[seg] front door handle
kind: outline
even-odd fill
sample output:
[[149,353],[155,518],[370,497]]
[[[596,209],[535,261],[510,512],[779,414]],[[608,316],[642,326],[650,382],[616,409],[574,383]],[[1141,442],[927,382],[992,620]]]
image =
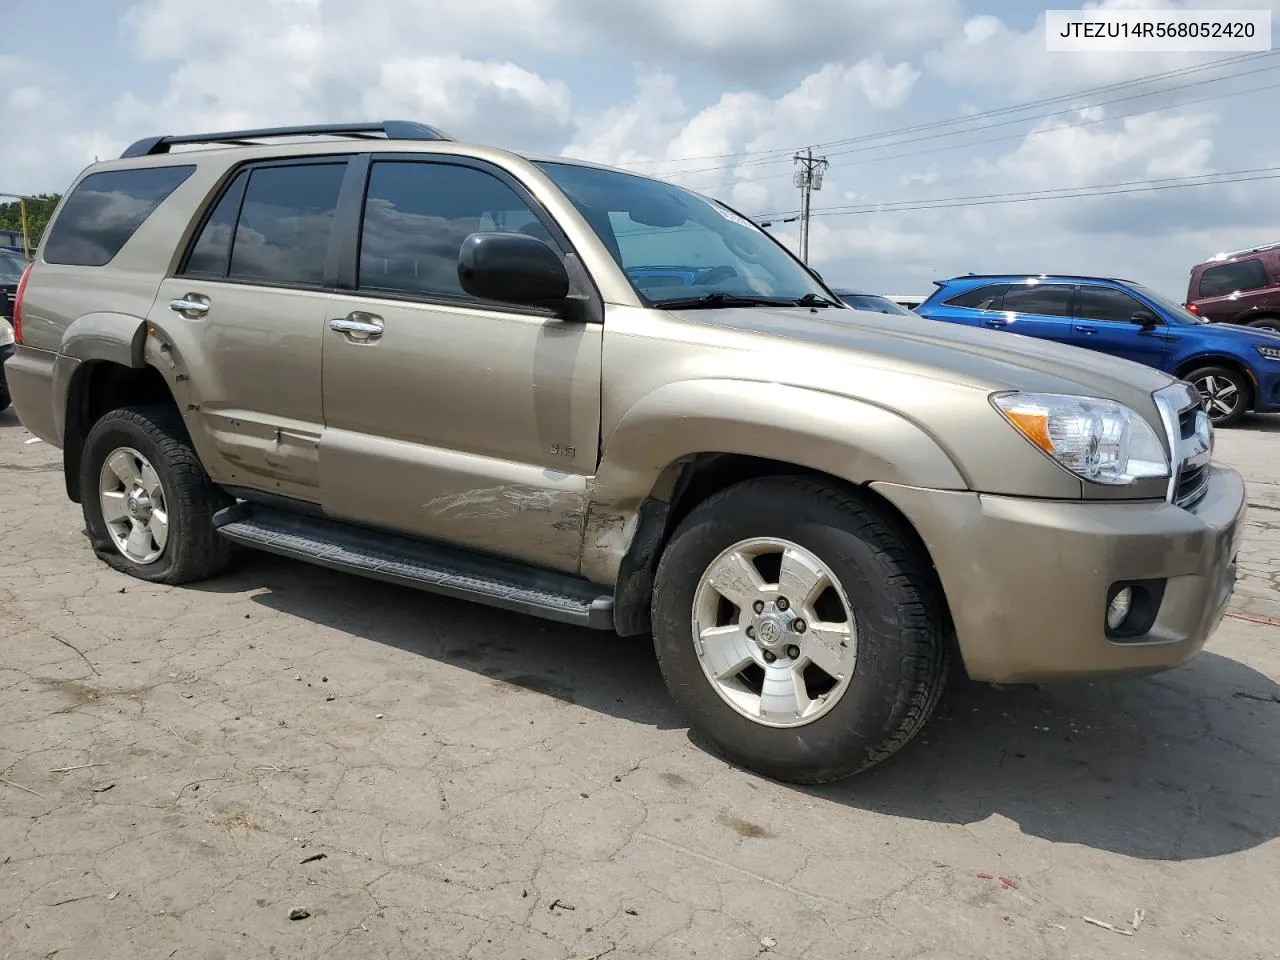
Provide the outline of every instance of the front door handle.
[[211,305],[207,299],[197,294],[188,293],[182,297],[170,301],[169,308],[173,311],[188,316],[202,316],[208,313]]
[[383,334],[383,323],[380,317],[365,313],[355,312],[343,318],[332,319],[329,324],[331,330],[344,334],[348,339],[358,341],[365,341],[377,339]]

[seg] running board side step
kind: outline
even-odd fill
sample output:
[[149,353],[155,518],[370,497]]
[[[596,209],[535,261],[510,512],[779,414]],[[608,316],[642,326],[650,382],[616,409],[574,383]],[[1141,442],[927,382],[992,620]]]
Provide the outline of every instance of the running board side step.
[[555,621],[602,630],[613,630],[613,598],[606,588],[577,577],[367,529],[327,519],[304,516],[242,502],[216,513],[213,525],[222,536],[243,546],[341,571]]

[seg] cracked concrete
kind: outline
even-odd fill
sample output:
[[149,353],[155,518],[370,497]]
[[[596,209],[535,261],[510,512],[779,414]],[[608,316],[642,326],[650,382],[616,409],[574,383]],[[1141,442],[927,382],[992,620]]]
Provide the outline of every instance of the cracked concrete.
[[[775,784],[726,765],[692,741],[665,692],[648,646],[483,609],[263,556],[246,555],[224,579],[179,590],[152,586],[117,575],[91,557],[76,507],[64,500],[58,456],[28,438],[11,413],[0,415],[0,513],[8,519],[0,577],[0,958],[451,958],[553,960],[572,958],[754,958],[766,953],[785,958],[1255,958],[1280,956],[1273,915],[1280,891],[1280,651],[1280,539],[1280,421],[1259,418],[1219,435],[1218,456],[1245,472],[1254,504],[1233,611],[1204,654],[1183,668],[1148,680],[953,695],[915,744],[868,777],[811,791]],[[1146,919],[1132,938],[1085,923],[1086,916],[1125,928],[1138,908]],[[294,905],[312,915],[290,922]]]

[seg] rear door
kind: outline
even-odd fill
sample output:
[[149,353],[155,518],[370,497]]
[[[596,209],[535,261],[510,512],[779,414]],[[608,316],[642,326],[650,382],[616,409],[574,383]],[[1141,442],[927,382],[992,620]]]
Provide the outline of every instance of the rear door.
[[209,213],[176,275],[164,280],[149,319],[171,342],[170,358],[186,381],[202,457],[217,482],[315,502],[318,498],[318,447],[323,419],[321,399],[321,356],[328,294],[325,289],[335,209],[348,160],[340,157],[257,164],[242,168],[232,177]]
[[987,321],[999,316],[992,311],[998,310],[1004,294],[1011,284],[1005,283],[995,283],[980,286],[957,294],[949,295],[943,290],[920,305],[916,312],[927,318],[970,326],[987,326]]
[[1074,296],[1074,285],[1054,282],[1031,282],[1010,285],[1004,294],[999,310],[987,313],[982,321],[985,326],[1027,336],[1069,344],[1073,342],[1073,322],[1072,311]]
[[1076,345],[1155,367],[1161,367],[1169,353],[1168,329],[1163,319],[1142,302],[1121,289],[1084,284],[1077,288],[1075,306],[1075,321],[1073,325],[1073,341]]

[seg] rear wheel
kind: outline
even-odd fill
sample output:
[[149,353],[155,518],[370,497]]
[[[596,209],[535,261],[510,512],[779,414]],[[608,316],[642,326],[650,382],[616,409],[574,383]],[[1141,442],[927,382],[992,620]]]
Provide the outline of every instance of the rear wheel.
[[215,576],[227,567],[233,547],[213,530],[212,514],[233,502],[212,483],[195,454],[180,416],[169,407],[149,406],[115,410],[102,417],[89,432],[81,459],[80,487],[82,510],[96,554],[107,564],[124,573],[147,581],[178,584]]
[[1215,427],[1226,427],[1237,423],[1248,411],[1250,400],[1250,386],[1245,376],[1234,369],[1220,366],[1208,366],[1193,370],[1184,378],[1195,386],[1201,397],[1201,407],[1208,415]]
[[1280,317],[1264,317],[1253,321],[1248,324],[1249,326],[1263,329],[1267,329],[1280,332]]
[[840,488],[810,479],[768,478],[741,483],[705,501],[681,525],[662,556],[655,582],[653,612],[655,648],[668,687],[697,730],[731,760],[779,780],[816,784],[849,776],[878,763],[905,745],[925,723],[940,697],[947,675],[946,615],[926,561],[889,516]]
[[0,379],[0,412],[7,410],[11,403],[11,397],[6,383]]

